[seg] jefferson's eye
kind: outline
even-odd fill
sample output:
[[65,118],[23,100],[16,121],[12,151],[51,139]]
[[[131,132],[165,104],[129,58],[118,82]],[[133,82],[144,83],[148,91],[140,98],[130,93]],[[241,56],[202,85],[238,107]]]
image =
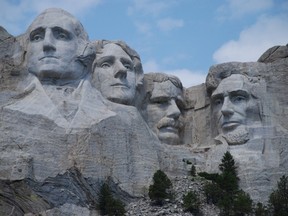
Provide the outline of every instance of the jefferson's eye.
[[105,62],[101,64],[100,67],[106,69],[104,68],[109,68],[111,65],[107,62]]
[[124,67],[128,70],[132,70],[132,66],[129,64],[124,64]]

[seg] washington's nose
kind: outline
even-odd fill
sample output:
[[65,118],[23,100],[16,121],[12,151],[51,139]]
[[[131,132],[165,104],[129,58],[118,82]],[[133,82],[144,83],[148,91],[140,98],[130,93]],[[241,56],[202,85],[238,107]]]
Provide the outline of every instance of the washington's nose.
[[45,35],[43,41],[43,50],[44,52],[51,51],[55,51],[56,49],[55,43],[52,31],[49,29],[47,29],[45,33]]
[[223,103],[221,110],[221,111],[223,115],[224,116],[228,116],[233,114],[234,113],[233,106],[229,98],[227,97],[225,97]]
[[171,100],[169,106],[167,110],[167,116],[171,118],[178,119],[181,113],[180,110],[177,105],[175,101],[176,100]]
[[114,77],[117,78],[126,78],[127,76],[127,68],[120,62],[116,62],[115,67]]

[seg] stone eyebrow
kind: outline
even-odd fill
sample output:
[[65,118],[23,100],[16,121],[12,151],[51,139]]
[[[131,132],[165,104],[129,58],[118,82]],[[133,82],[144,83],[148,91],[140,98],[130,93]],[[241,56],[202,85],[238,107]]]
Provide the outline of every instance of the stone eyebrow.
[[98,67],[99,65],[100,64],[104,62],[114,63],[113,62],[115,61],[115,57],[111,55],[112,56],[104,56],[97,59],[97,56],[96,59],[96,63]]
[[228,93],[230,97],[230,94],[232,96],[236,95],[249,96],[249,92],[246,90],[239,89],[239,90],[232,91]]
[[30,32],[29,37],[30,39],[36,34],[40,32],[44,32],[45,30],[45,28],[41,27],[39,27],[35,29]]

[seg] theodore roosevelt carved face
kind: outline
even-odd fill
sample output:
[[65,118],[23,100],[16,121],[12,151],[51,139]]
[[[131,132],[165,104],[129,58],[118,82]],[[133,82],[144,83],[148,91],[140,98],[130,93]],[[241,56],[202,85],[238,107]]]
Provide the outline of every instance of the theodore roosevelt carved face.
[[137,87],[142,84],[143,75],[143,71],[139,56],[136,52],[129,47],[124,42],[120,41],[115,42],[109,41],[99,41],[96,45],[96,58],[93,64],[93,81],[97,89],[101,92],[104,97],[113,102],[128,105],[134,105],[135,95],[136,95]]
[[47,9],[38,16],[29,27],[27,31],[28,42],[27,49],[26,59],[29,72],[37,76],[42,81],[50,81],[55,82],[60,81],[65,83],[82,78],[87,72],[84,64],[79,57],[83,52],[88,41],[88,37],[79,21],[75,19],[72,15],[65,11],[60,9]]
[[260,121],[259,107],[256,96],[252,93],[253,85],[246,76],[239,74],[232,74],[221,81],[217,87],[212,93],[211,98],[212,118],[217,127],[219,134],[222,134],[229,144],[242,144],[246,142],[249,138],[249,136],[247,128]]
[[183,106],[183,88],[180,80],[176,77],[164,74],[158,73],[151,73],[149,74],[145,74],[144,79],[145,83],[146,99],[145,98],[146,107],[144,111],[145,118],[149,126],[158,137],[161,142],[172,145],[177,145],[180,141],[179,134],[183,126],[181,119],[181,110]]

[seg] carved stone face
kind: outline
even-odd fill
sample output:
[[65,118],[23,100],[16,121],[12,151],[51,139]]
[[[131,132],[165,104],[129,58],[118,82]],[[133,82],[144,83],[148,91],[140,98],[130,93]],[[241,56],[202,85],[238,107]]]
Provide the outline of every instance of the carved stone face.
[[180,109],[183,103],[183,99],[182,90],[178,88],[168,80],[164,82],[154,82],[154,88],[151,95],[149,103],[148,102],[146,110],[147,116],[147,122],[150,127],[156,134],[161,142],[172,145],[176,145],[179,144],[179,132],[182,127],[182,123],[180,121],[181,112]]
[[67,81],[79,79],[84,74],[83,65],[78,61],[76,61],[78,54],[79,56],[78,50],[79,42],[76,35],[74,20],[70,17],[61,13],[51,11],[53,12],[44,13],[37,17],[29,28],[29,40],[27,50],[27,64],[29,72],[34,74],[41,80],[60,80]]
[[246,77],[242,75],[238,74],[234,74],[222,80],[219,85],[212,94],[211,98],[212,104],[212,110],[213,120],[217,123],[218,131],[221,135],[221,133],[226,137],[229,144],[243,144],[248,140],[247,127],[255,124],[260,121],[260,117],[259,108],[256,99],[251,95],[252,85]]
[[96,66],[94,70],[93,79],[95,82],[96,88],[101,92],[104,97],[113,102],[123,104],[131,105],[134,99],[136,91],[136,75],[133,66],[132,60],[128,54],[119,46],[115,44],[111,43],[105,45],[103,49],[101,54],[96,54]]

